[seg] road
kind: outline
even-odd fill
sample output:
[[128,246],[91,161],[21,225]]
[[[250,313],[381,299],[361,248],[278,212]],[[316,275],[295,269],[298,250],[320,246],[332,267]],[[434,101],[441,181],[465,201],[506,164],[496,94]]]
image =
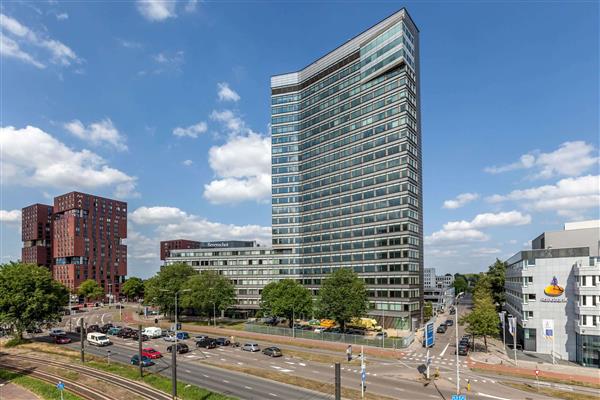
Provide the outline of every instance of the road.
[[[272,359],[260,353],[250,353],[228,347],[201,351],[193,347],[193,341],[187,340],[192,352],[178,357],[178,373],[181,380],[244,399],[275,398],[280,397],[290,399],[321,398],[331,397],[332,393],[324,393],[320,395],[297,388],[245,374],[227,370],[227,368],[250,368],[286,374],[328,384],[333,383],[333,365],[284,356],[280,358]],[[424,364],[426,350],[418,347],[400,360],[368,360],[367,375],[367,391],[399,399],[448,399],[455,391],[455,380],[454,329],[450,329],[444,334],[437,335],[436,344],[431,353],[433,358],[432,373],[438,367],[441,379],[435,384],[426,386],[416,378]],[[491,395],[501,399],[545,399],[546,397],[527,394],[500,384],[497,379],[472,373],[468,368],[467,357],[460,357],[461,382],[464,388],[466,378],[471,380],[472,392],[469,399],[489,399]],[[111,338],[115,344],[109,348],[100,348],[88,347],[90,352],[103,356],[110,348],[114,360],[127,363],[131,356],[137,352],[137,343],[130,339]],[[358,361],[342,364],[342,386],[360,390],[360,370]],[[83,315],[88,323],[110,322],[113,314],[100,310]],[[170,374],[170,358],[162,358],[152,370]],[[164,353],[167,344],[161,339],[155,339],[144,343],[144,347],[153,347]],[[308,352],[314,350],[298,347],[301,351]],[[280,346],[285,354],[287,346]],[[268,342],[258,341],[264,347]],[[78,348],[78,344],[73,344],[72,348]]]

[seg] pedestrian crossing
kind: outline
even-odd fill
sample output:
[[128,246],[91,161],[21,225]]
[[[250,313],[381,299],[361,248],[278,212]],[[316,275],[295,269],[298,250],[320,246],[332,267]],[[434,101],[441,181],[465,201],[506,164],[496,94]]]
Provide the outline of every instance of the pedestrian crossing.
[[[455,366],[457,360],[449,355],[444,357],[438,356],[430,356],[432,366],[438,365]],[[426,354],[417,354],[407,353],[405,357],[401,360],[405,361],[420,362],[426,363],[427,359]],[[469,368],[469,361],[463,359],[459,360],[459,364],[465,368]]]

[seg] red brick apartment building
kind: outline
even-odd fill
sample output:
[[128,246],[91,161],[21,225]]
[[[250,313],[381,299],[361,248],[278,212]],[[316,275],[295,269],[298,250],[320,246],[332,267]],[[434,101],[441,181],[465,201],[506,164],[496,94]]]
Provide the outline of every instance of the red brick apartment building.
[[54,206],[39,204],[35,204],[22,209],[22,238],[23,242],[22,261],[46,266],[51,269],[54,278],[74,292],[85,279],[94,279],[104,288],[106,293],[112,293],[118,299],[121,285],[127,274],[127,246],[121,243],[127,236],[127,203],[115,200],[77,192],[72,192],[54,198]]
[[170,254],[170,250],[189,249],[193,249],[200,248],[202,244],[201,242],[194,241],[182,239],[173,240],[163,241],[160,242],[160,259],[164,261]]

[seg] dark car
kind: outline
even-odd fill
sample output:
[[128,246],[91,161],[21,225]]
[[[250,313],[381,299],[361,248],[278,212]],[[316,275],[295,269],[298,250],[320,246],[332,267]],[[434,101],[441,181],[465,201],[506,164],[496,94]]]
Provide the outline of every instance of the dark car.
[[222,346],[229,346],[231,343],[229,339],[222,337],[215,339],[217,345]]
[[210,349],[216,348],[218,343],[215,339],[207,338],[204,339],[196,341],[196,347]]
[[38,327],[33,327],[35,328],[30,328],[26,329],[26,332],[30,334],[38,334],[43,333],[42,329],[41,329]]
[[445,324],[448,326],[452,326],[454,325],[454,321],[450,319],[446,320]]
[[464,344],[459,344],[458,349],[458,353],[460,356],[464,356],[468,355],[469,347],[468,345]]
[[456,310],[453,308],[451,309],[450,310],[450,315],[452,315],[456,314]]
[[199,335],[194,337],[195,341],[199,341],[202,340],[207,339],[210,337],[206,335]]
[[281,357],[282,355],[282,353],[280,349],[276,347],[269,347],[267,348],[266,348],[262,351],[263,353],[264,354],[271,357]]
[[[146,356],[142,356],[141,360],[141,364],[143,367],[147,367],[151,366],[155,364],[150,358]],[[131,357],[130,363],[133,365],[139,365],[140,363],[139,355],[137,354]]]
[[59,335],[55,337],[55,343],[58,344],[66,344],[71,343],[71,339],[65,335]]
[[[138,331],[134,331],[133,333],[128,336],[128,338],[138,341],[140,333]],[[141,336],[141,340],[144,341],[148,341],[149,339],[149,337],[145,334],[142,333]]]
[[116,334],[117,337],[126,338],[134,330],[130,329],[132,328],[124,327]]
[[87,326],[87,331],[90,332],[98,332],[100,331],[100,327],[97,325],[95,324]]
[[108,324],[104,324],[101,328],[100,326],[100,332],[106,334],[109,330],[109,329],[113,327],[113,324],[109,323],[106,323]]
[[438,333],[442,333],[442,334],[446,332],[447,328],[448,327],[444,324],[440,324],[436,331]]
[[178,344],[174,344],[167,347],[167,350],[170,354],[175,348],[177,349],[177,353],[181,354],[189,352],[189,347],[184,343],[176,343]]

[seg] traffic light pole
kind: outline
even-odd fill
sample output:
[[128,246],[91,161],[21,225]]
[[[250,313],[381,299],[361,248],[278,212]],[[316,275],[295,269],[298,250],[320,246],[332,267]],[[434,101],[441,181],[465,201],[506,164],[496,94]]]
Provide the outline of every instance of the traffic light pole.
[[81,362],[84,363],[85,361],[85,357],[84,352],[85,354],[84,345],[84,322],[82,317],[80,320],[80,332],[81,358]]
[[139,363],[139,367],[140,377],[143,378],[143,371],[142,352],[142,324],[138,325],[138,347]]
[[335,400],[341,400],[341,368],[340,363],[335,363]]

